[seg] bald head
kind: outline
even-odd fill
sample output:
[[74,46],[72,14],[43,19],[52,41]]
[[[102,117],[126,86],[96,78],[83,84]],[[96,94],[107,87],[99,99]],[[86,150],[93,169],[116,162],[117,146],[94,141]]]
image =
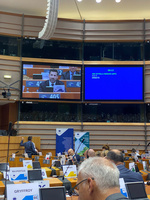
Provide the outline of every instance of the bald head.
[[96,155],[95,156],[95,151],[93,149],[89,149],[88,154],[89,157],[95,157]]
[[119,163],[123,163],[124,162],[124,158],[122,152],[117,149],[112,149],[112,150],[108,152],[107,156],[107,160],[108,159],[112,161],[117,165]]
[[73,149],[69,149],[68,152],[69,155],[72,156],[74,155],[74,150]]

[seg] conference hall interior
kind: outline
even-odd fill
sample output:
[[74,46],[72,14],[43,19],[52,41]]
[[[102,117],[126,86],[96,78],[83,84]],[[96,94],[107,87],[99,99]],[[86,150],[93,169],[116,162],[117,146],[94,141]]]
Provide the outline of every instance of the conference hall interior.
[[[1,167],[5,165],[6,173],[9,168],[24,167],[24,160],[33,163],[37,162],[44,171],[48,181],[52,187],[65,185],[63,180],[59,180],[59,176],[64,176],[62,169],[62,158],[65,158],[65,163],[70,164],[68,160],[68,150],[73,149],[75,155],[80,154],[80,162],[74,164],[78,167],[87,158],[88,152],[91,148],[95,156],[102,156],[104,149],[108,152],[114,149],[120,150],[124,157],[124,166],[129,169],[130,163],[134,163],[135,168],[146,183],[150,178],[149,171],[150,147],[150,14],[149,10],[150,4],[149,0],[48,0],[34,0],[30,1],[8,0],[0,0],[0,198],[4,198],[6,194],[5,188],[8,183]],[[30,141],[30,135],[34,146],[38,153],[30,156],[24,151],[26,147],[20,145],[21,141],[25,142]],[[77,182],[77,175],[67,179],[73,189]],[[145,185],[147,195],[150,199],[150,186]],[[138,152],[138,157],[133,157],[134,152]],[[77,196],[72,198],[76,200]]]

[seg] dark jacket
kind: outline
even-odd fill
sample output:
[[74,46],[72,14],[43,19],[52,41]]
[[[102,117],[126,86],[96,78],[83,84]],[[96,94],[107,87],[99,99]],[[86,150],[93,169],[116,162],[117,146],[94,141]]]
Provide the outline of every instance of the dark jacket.
[[127,199],[125,196],[120,193],[117,193],[113,194],[107,197],[105,200],[120,200]]
[[120,172],[120,178],[124,178],[124,182],[134,182],[143,181],[143,179],[141,175],[139,173],[135,172],[134,172],[128,169],[123,165],[118,165],[117,167]]
[[[47,86],[49,86],[49,80],[42,82],[39,87],[39,92],[47,92],[46,87]],[[55,85],[64,85],[64,83],[58,80],[57,79]]]
[[28,155],[28,156],[30,159],[32,155],[37,155],[38,154],[36,150],[35,151],[34,143],[33,145],[32,141],[30,141],[23,143],[23,139],[20,144],[20,146],[24,146],[25,147],[25,151]]

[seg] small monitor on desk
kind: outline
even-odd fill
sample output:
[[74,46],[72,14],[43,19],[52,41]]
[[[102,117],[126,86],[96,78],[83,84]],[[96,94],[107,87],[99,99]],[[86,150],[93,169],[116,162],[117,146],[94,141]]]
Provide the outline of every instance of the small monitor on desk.
[[42,79],[42,74],[33,74],[33,79]]
[[130,199],[147,199],[147,195],[145,189],[144,182],[129,182],[125,184],[126,186],[128,197]]
[[28,178],[29,182],[38,181],[39,180],[43,180],[42,173],[43,172],[39,169],[40,170],[28,170]]
[[40,188],[40,200],[49,200],[51,196],[52,198],[52,200],[66,200],[65,188],[64,186],[60,186],[58,187],[42,188]]
[[81,74],[74,74],[73,76],[73,80],[81,80]]
[[36,161],[32,163],[33,165],[33,169],[41,169],[41,167],[40,162]]
[[53,92],[53,86],[46,86],[46,92]]
[[0,171],[2,171],[2,172],[7,170],[5,169],[9,170],[9,164],[7,163],[0,163]]

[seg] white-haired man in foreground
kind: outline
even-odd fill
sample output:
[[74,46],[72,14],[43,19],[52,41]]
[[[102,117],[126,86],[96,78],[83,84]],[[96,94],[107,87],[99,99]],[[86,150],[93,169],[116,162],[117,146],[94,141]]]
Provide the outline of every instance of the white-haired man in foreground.
[[106,159],[104,158],[95,157],[87,159],[80,165],[79,171],[78,178],[78,188],[79,196],[78,200],[119,200],[128,199],[120,193],[119,180],[119,172],[117,168],[113,163]]

